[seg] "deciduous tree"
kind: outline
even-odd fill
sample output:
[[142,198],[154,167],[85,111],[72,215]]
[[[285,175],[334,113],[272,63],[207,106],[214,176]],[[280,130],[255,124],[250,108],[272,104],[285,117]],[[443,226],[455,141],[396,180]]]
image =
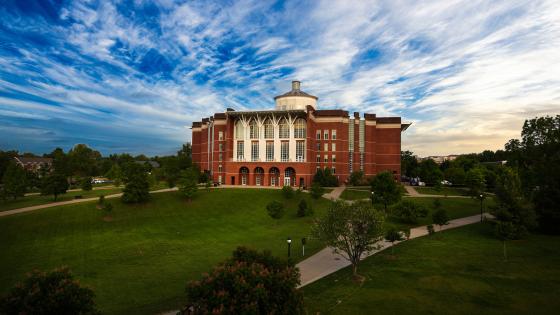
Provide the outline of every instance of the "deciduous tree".
[[401,191],[398,183],[396,182],[391,173],[387,172],[381,172],[374,177],[371,182],[371,188],[374,193],[373,197],[375,202],[383,203],[385,211],[386,213],[388,205],[398,202],[401,198]]
[[385,215],[375,210],[369,202],[360,201],[350,204],[340,200],[332,203],[328,210],[326,215],[318,220],[313,227],[312,234],[317,238],[321,240],[328,246],[332,247],[334,251],[342,256],[351,263],[354,277],[358,276],[358,266],[362,255],[380,246],[376,243],[383,238]]
[[58,195],[65,194],[68,189],[69,185],[66,176],[55,172],[50,174],[42,179],[41,190],[41,195],[53,195],[56,202]]
[[11,161],[3,175],[2,182],[3,183],[2,187],[5,196],[15,199],[19,197],[23,197],[27,190],[27,179],[26,172],[23,168],[18,165],[13,161]]

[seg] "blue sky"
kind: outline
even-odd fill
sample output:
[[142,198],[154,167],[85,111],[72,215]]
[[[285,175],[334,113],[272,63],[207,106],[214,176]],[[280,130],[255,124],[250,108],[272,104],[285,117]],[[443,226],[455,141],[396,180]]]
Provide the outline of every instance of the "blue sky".
[[106,1],[8,1],[0,3],[0,148],[44,153],[58,146],[67,149],[78,143],[87,143],[105,154],[117,152],[143,153],[151,155],[172,153],[189,140],[191,123],[228,107],[239,109],[263,109],[273,107],[273,96],[288,91],[291,79],[302,80],[302,89],[319,97],[319,107],[401,116],[414,125],[403,134],[403,147],[421,155],[462,153],[501,148],[508,139],[518,136],[524,119],[539,115],[560,113],[560,1],[279,1]]

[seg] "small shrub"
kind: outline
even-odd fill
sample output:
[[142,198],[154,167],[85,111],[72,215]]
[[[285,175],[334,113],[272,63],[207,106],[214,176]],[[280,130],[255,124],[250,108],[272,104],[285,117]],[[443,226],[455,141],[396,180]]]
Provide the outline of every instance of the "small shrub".
[[276,219],[280,219],[284,214],[284,206],[281,202],[275,201],[271,201],[266,207],[268,213],[271,218]]
[[103,206],[105,202],[105,197],[106,196],[103,195],[99,196],[98,203],[99,206]]
[[90,177],[83,177],[80,183],[80,188],[84,191],[91,191],[92,189],[92,178]]
[[433,204],[433,208],[436,210],[440,209],[442,206],[442,204],[439,198],[435,198],[437,199],[434,199]]
[[434,226],[431,224],[427,226],[427,230],[429,235],[433,235],[435,232]]
[[433,223],[440,226],[440,232],[441,230],[443,225],[445,225],[449,223],[449,218],[445,209],[439,209],[432,214],[432,219]]
[[408,223],[417,223],[418,219],[422,217],[422,218],[427,216],[429,212],[427,208],[422,205],[414,203],[413,201],[407,200],[402,200],[392,208],[393,215],[397,217],[401,220]]
[[307,204],[304,198],[299,202],[298,207],[297,216],[299,217],[303,217],[307,215]]
[[283,196],[287,199],[291,199],[293,196],[294,192],[292,188],[293,187],[287,186],[283,186],[282,191]]
[[113,205],[110,203],[108,203],[104,205],[103,209],[107,212],[111,212],[113,209]]
[[0,314],[99,314],[95,307],[93,299],[95,294],[91,289],[80,286],[79,282],[74,279],[70,271],[66,268],[60,268],[47,273],[38,271],[34,271],[26,276],[28,277],[22,282],[18,284],[4,297],[0,301]]
[[311,187],[311,189],[310,193],[313,199],[318,199],[323,195],[325,191],[323,187],[318,182],[314,182]]

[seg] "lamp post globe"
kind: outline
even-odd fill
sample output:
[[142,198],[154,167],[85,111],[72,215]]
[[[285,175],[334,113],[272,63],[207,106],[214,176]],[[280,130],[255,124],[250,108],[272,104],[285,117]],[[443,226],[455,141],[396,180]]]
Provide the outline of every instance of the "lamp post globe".
[[374,191],[372,191],[371,194],[371,200],[373,206],[374,203]]
[[291,254],[291,237],[289,237],[287,238],[288,250],[288,258],[290,258]]
[[482,194],[479,195],[480,199],[480,221],[483,222],[483,201],[484,195]]

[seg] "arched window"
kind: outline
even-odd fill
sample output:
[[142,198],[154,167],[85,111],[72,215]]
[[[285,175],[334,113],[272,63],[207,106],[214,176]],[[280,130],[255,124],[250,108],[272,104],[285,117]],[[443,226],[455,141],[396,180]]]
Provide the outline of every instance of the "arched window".
[[305,138],[306,136],[306,122],[304,119],[300,118],[298,118],[295,123],[294,126],[294,137],[297,138]]
[[287,121],[284,118],[280,121],[279,126],[279,138],[283,138],[284,139],[289,138],[290,134],[289,129],[289,125]]
[[235,131],[236,139],[238,140],[242,140],[244,139],[244,135],[245,129],[243,125],[242,121],[238,120],[235,124]]
[[259,127],[257,122],[255,121],[257,120],[251,120],[250,125],[249,123],[250,134],[250,138],[253,139],[258,139],[259,137]]
[[271,120],[267,118],[264,124],[264,133],[265,139],[273,139],[274,137],[274,127]]

